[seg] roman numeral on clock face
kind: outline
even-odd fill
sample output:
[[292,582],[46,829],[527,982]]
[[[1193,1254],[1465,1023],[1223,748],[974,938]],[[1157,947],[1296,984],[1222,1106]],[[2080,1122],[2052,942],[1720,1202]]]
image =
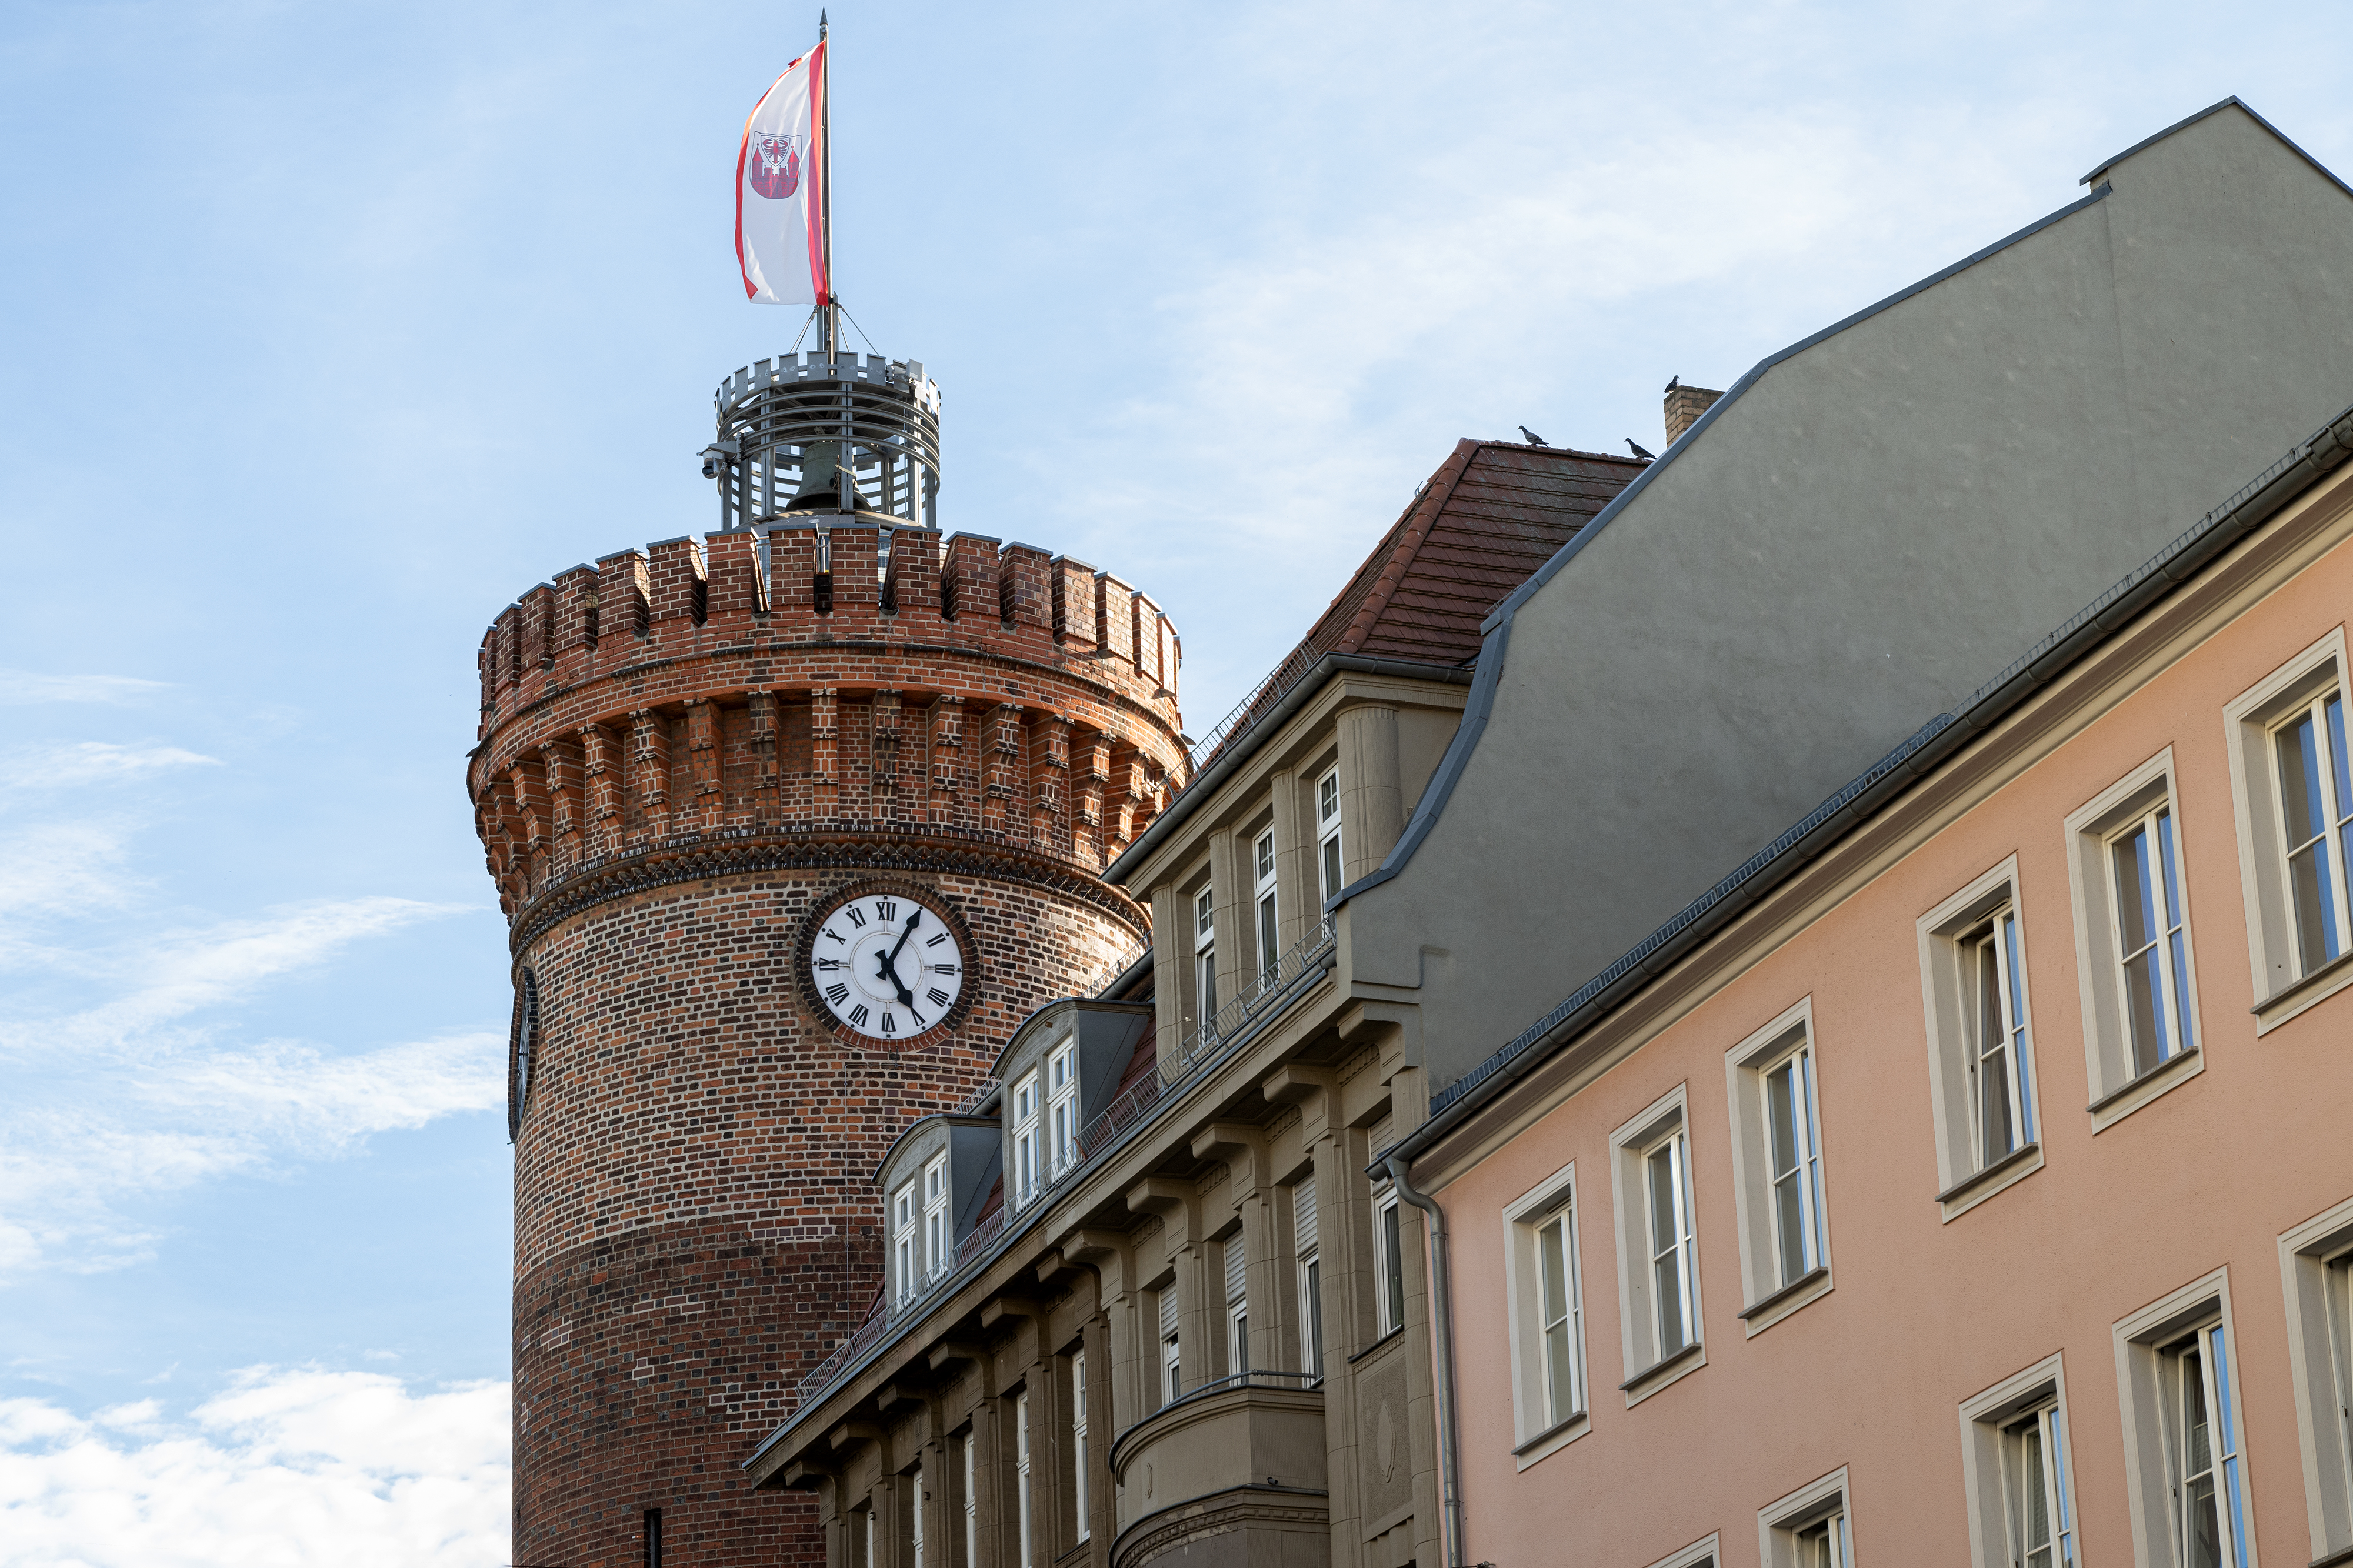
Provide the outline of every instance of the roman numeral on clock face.
[[935,986],[927,991],[928,997],[936,1006],[944,1008],[952,1000],[950,994]]
[[828,1001],[837,1006],[848,998],[849,991],[846,984],[838,983],[827,988],[825,994]]
[[842,961],[834,958],[821,957],[815,962],[819,972],[839,972],[843,966]]
[[924,944],[927,948],[936,946],[949,940],[949,933],[944,931],[928,939]]
[[886,1008],[881,1016],[881,1031],[886,1036],[896,1035],[896,1023],[894,1015]]
[[846,908],[843,912],[855,927],[862,928],[867,924],[865,915],[853,904]]
[[861,1004],[850,1009],[849,1019],[854,1026],[864,1026],[870,1016],[870,1010],[865,1005]]
[[930,966],[933,973],[944,975],[955,975],[958,973],[957,966],[954,963],[941,963]]
[[828,927],[823,930],[822,935],[839,943],[846,945],[845,938]]
[[896,920],[898,912],[898,907],[895,901],[878,899],[875,903],[876,918],[880,921],[886,923]]

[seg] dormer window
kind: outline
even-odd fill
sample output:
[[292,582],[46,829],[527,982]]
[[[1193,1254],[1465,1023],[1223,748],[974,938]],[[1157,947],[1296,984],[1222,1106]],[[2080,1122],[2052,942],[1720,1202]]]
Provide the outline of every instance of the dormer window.
[[902,1305],[915,1295],[921,1275],[919,1243],[916,1223],[916,1185],[912,1182],[902,1184],[892,1196],[891,1213],[892,1274],[895,1300]]
[[1317,784],[1315,798],[1322,901],[1328,902],[1343,887],[1343,859],[1337,768],[1324,774]]
[[934,1278],[947,1271],[950,1263],[948,1156],[944,1152],[927,1163],[922,1177],[923,1212],[923,1250],[929,1275]]
[[1017,1206],[1032,1201],[1039,1194],[1041,1173],[1039,1076],[1034,1070],[1017,1082],[1011,1096],[1014,1181],[1013,1187]]
[[1076,1163],[1079,1111],[1076,1043],[1066,1040],[1050,1054],[1047,1066],[1048,1126],[1052,1173],[1057,1175]]

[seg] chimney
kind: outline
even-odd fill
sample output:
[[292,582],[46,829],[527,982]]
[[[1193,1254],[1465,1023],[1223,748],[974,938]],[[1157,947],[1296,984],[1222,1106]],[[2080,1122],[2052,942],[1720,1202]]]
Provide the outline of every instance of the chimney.
[[1668,382],[1664,394],[1664,427],[1667,443],[1671,445],[1724,395],[1721,390],[1710,390],[1681,384],[1679,376]]

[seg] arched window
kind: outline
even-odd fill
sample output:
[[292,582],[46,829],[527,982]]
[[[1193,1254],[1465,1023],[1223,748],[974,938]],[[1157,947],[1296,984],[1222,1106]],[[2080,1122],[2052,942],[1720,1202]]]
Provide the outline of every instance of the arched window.
[[510,1141],[517,1135],[532,1086],[538,1021],[538,993],[534,974],[527,968],[522,973],[518,997],[512,1091],[510,1104]]

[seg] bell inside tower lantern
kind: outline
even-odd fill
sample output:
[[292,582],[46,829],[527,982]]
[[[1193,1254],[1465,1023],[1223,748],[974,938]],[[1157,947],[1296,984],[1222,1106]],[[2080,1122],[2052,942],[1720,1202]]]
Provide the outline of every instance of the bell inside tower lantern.
[[[1176,632],[1154,599],[1112,572],[1029,545],[937,530],[940,393],[921,364],[842,350],[823,245],[826,106],[822,44],[764,97],[738,156],[738,200],[770,203],[738,221],[747,289],[766,286],[782,231],[816,232],[817,349],[754,362],[721,383],[704,470],[721,502],[712,526],[565,568],[500,612],[480,644],[480,723],[466,784],[507,931],[512,983],[509,1119],[514,1145],[514,1563],[799,1563],[826,1556],[807,1493],[747,1490],[739,1464],[791,1410],[798,1385],[878,1310],[884,1218],[871,1184],[886,1152],[917,1121],[985,1104],[991,1065],[1021,1020],[1059,997],[1096,994],[1144,950],[1150,912],[1100,876],[1184,783]],[[680,521],[711,516],[681,474]]]

